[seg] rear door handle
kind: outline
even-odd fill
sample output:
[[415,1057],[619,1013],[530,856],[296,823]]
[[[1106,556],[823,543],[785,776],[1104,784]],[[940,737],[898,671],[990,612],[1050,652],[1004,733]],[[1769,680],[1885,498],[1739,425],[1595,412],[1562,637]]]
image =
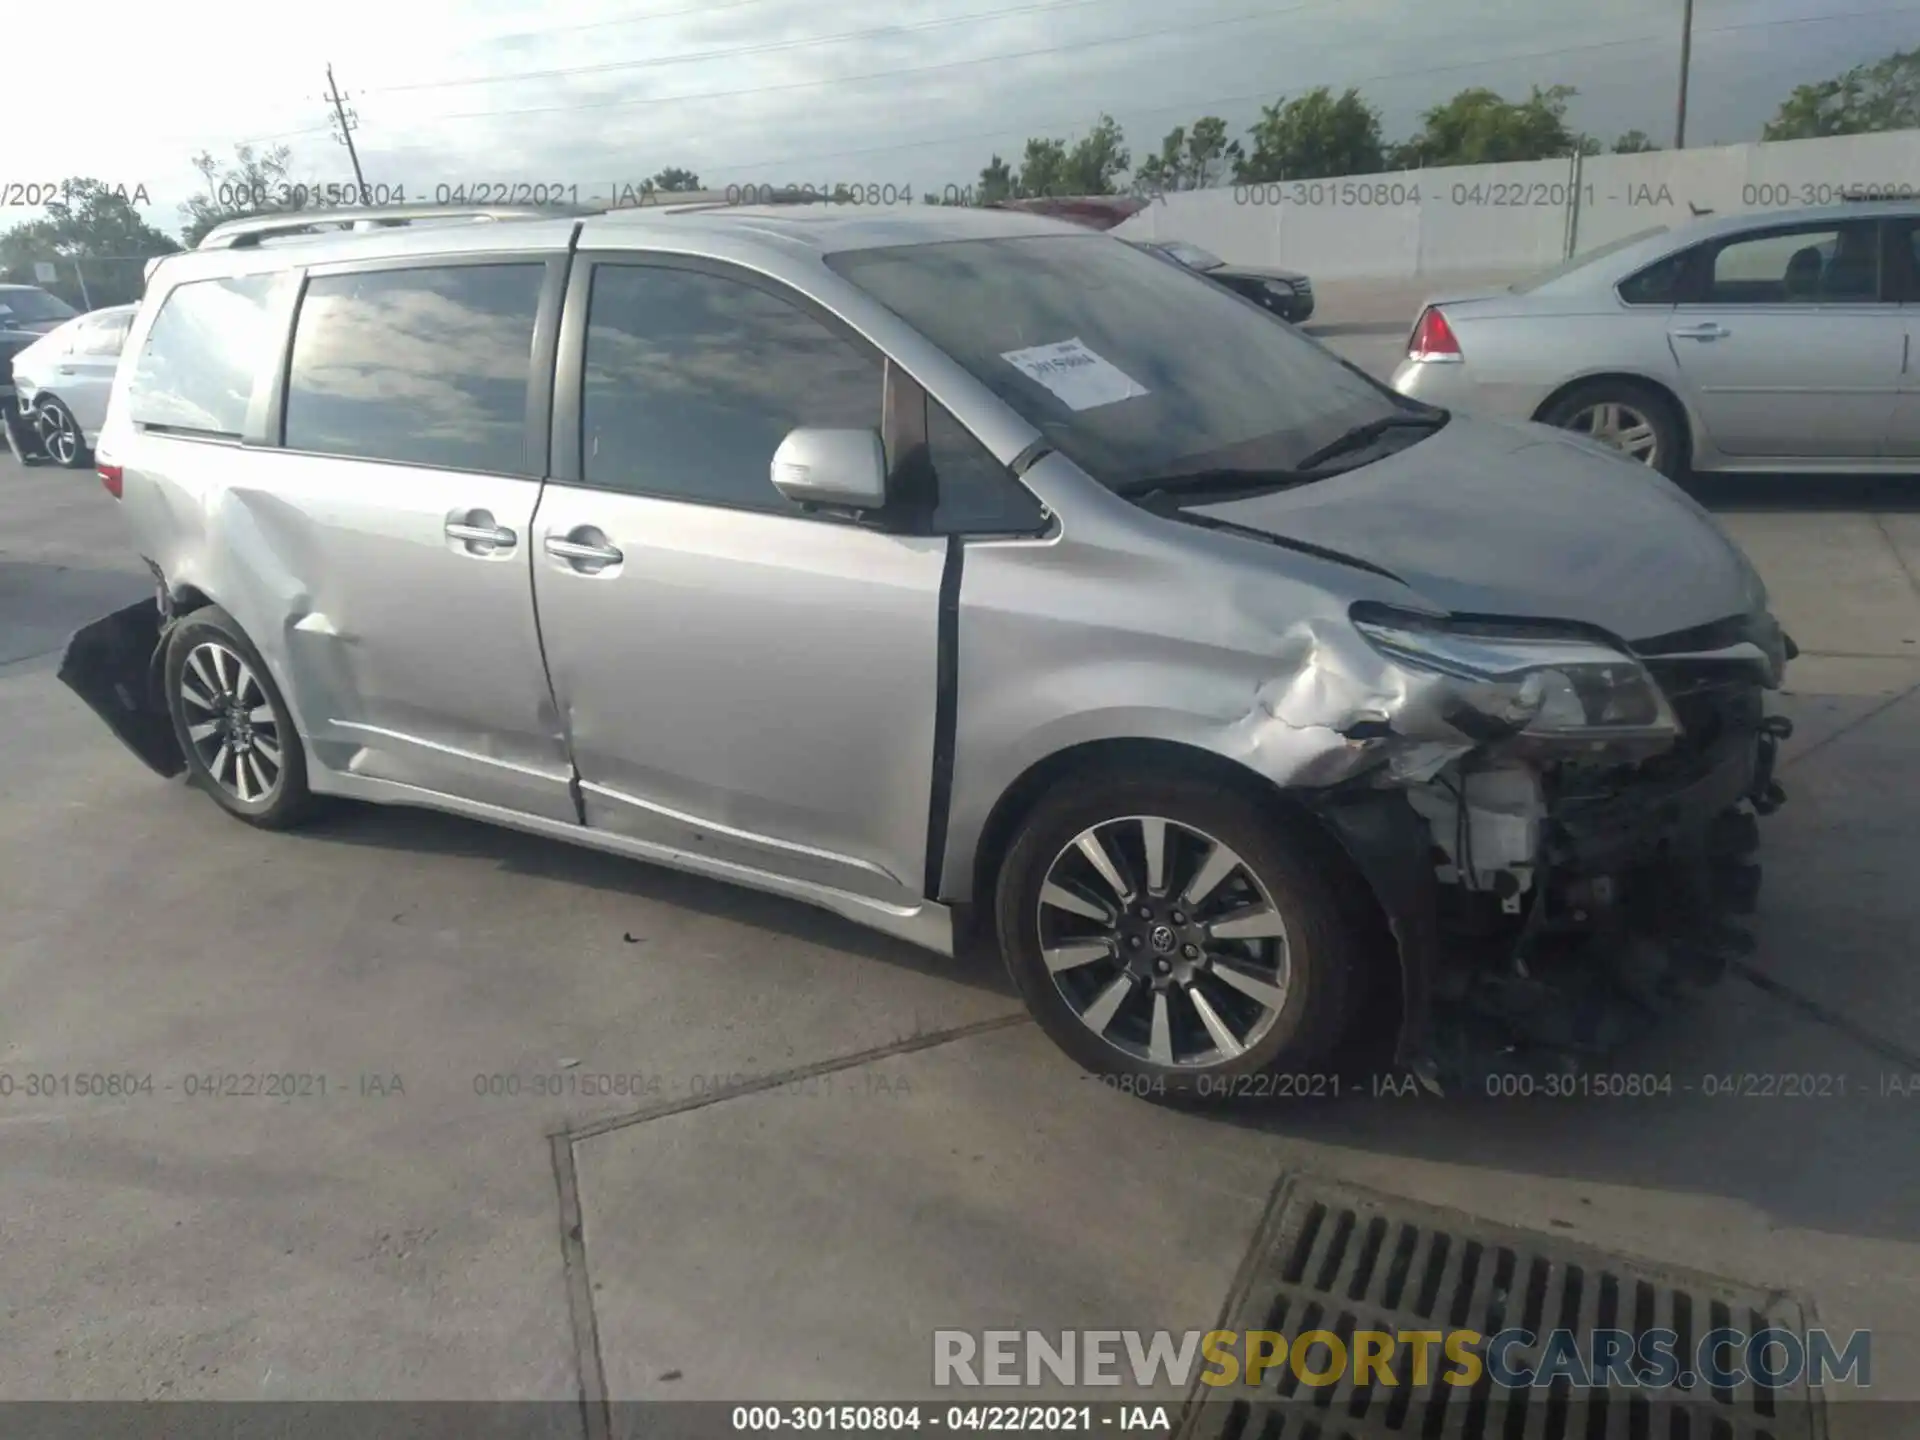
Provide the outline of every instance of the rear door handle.
[[[582,570],[620,564],[625,559],[622,551],[604,540],[602,535],[600,544],[584,539],[548,537],[543,545],[548,554]],[[598,531],[587,526],[573,532],[575,536],[599,535]]]
[[1707,341],[1730,337],[1731,331],[1718,323],[1707,322],[1699,324],[1674,328],[1669,332],[1672,337]]

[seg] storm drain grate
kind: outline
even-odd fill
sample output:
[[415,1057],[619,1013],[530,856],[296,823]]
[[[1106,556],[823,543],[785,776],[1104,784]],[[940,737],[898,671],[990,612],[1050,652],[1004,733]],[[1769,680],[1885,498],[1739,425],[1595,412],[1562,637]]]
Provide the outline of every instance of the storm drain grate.
[[[1711,1276],[1647,1264],[1544,1234],[1344,1184],[1289,1178],[1258,1235],[1219,1328],[1278,1332],[1291,1341],[1307,1331],[1330,1331],[1349,1349],[1355,1333],[1470,1329],[1486,1336],[1518,1327],[1540,1338],[1507,1351],[1516,1364],[1537,1367],[1549,1332],[1564,1328],[1585,1340],[1596,1329],[1674,1333],[1684,1358],[1714,1329],[1806,1331],[1807,1308],[1788,1295]],[[1803,1380],[1788,1388],[1712,1388],[1689,1372],[1681,1387],[1576,1391],[1564,1379],[1531,1390],[1495,1388],[1486,1374],[1471,1388],[1443,1382],[1452,1367],[1434,1345],[1424,1386],[1414,1386],[1411,1357],[1404,1347],[1392,1358],[1399,1384],[1355,1387],[1351,1365],[1336,1384],[1304,1386],[1290,1366],[1268,1372],[1256,1392],[1194,1385],[1180,1440],[1609,1440],[1821,1440],[1826,1431],[1812,1391]],[[1316,1346],[1314,1369],[1325,1371],[1330,1350]]]

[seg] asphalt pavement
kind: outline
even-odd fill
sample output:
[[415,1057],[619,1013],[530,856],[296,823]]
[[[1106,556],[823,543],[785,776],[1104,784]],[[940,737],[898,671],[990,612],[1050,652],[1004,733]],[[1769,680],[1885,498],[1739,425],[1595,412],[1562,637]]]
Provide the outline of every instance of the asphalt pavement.
[[[1804,1296],[1828,1327],[1874,1329],[1874,1393],[1920,1400],[1920,976],[1910,957],[1920,911],[1920,518],[1898,486],[1746,482],[1711,498],[1764,573],[1804,651],[1778,704],[1800,722],[1783,770],[1792,801],[1766,825],[1767,879],[1752,970],[1637,1038],[1621,1069],[1674,1078],[1661,1098],[1504,1099],[1377,1096],[1207,1115],[1158,1108],[1086,1081],[1026,1020],[994,964],[928,956],[793,904],[441,816],[361,807],[295,834],[259,834],[139,767],[54,677],[66,633],[145,589],[110,500],[88,474],[0,466],[0,1078],[0,1398],[852,1399],[928,1394],[934,1328],[1211,1327],[1280,1177],[1325,1175]],[[1844,1094],[1725,1096],[1719,1076],[1842,1076]],[[115,1096],[23,1093],[26,1076],[148,1076],[152,1088]],[[249,1094],[265,1076],[296,1077],[290,1099]]]

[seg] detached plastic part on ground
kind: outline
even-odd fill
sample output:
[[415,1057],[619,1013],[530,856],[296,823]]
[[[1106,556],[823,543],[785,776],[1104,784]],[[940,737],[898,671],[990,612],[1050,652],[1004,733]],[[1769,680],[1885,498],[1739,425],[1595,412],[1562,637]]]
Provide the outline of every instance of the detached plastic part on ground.
[[16,460],[23,465],[43,461],[49,458],[37,428],[27,416],[20,411],[17,401],[11,398],[0,398],[0,429],[8,449]]

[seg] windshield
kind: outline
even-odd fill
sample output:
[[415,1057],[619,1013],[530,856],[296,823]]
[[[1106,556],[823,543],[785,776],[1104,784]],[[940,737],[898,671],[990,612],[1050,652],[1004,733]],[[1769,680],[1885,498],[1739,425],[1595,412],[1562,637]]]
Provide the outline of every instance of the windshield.
[[1525,294],[1586,267],[1595,262],[1654,236],[1666,233],[1669,227],[1655,226],[1629,235],[1579,254],[1557,266],[1509,286],[1509,293]]
[[45,291],[33,288],[0,289],[0,316],[11,312],[12,319],[29,323],[36,323],[73,318],[79,313],[57,297]]
[[842,252],[827,257],[828,265],[923,333],[1038,429],[1052,445],[1110,488],[1129,489],[1148,479],[1209,469],[1288,470],[1353,427],[1405,412],[1394,397],[1270,315],[1211,282],[1122,242],[1101,235],[1045,235]]
[[1163,242],[1159,248],[1185,265],[1198,270],[1210,270],[1220,268],[1225,264],[1222,259],[1197,246],[1181,241]]

